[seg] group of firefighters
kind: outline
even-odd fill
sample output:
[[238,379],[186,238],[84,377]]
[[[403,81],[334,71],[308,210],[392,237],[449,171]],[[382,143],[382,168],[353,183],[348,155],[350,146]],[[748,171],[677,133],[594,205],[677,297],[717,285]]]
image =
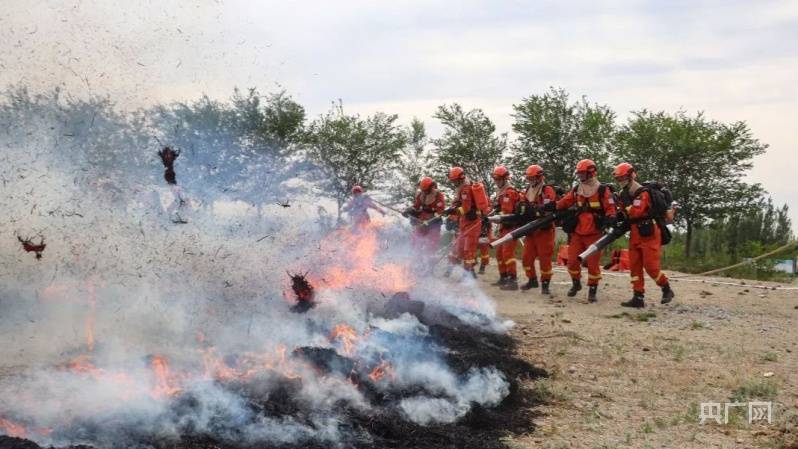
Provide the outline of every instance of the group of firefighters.
[[[635,168],[629,163],[618,164],[612,174],[620,190],[619,195],[598,180],[596,163],[586,159],[578,162],[574,172],[579,184],[563,194],[546,182],[544,169],[538,165],[531,165],[525,170],[526,186],[521,192],[510,184],[510,171],[504,166],[497,166],[491,174],[497,190],[492,201],[488,200],[483,184],[470,181],[462,167],[452,167],[447,174],[454,191],[453,200],[447,209],[446,199],[432,178],[426,177],[420,180],[413,205],[403,212],[415,226],[413,241],[418,251],[431,262],[439,246],[442,225],[457,231],[449,257],[448,276],[453,266],[461,264],[467,274],[474,277],[484,272],[489,260],[489,243],[501,238],[521,226],[547,216],[569,210],[570,224],[561,224],[568,235],[567,269],[573,283],[566,295],[574,298],[582,288],[582,261],[578,256],[601,238],[607,230],[624,222],[629,229],[629,260],[633,297],[620,305],[627,307],[644,307],[644,270],[662,290],[661,304],[669,303],[674,297],[668,278],[660,268],[662,221],[654,219],[651,193],[638,182]],[[523,237],[522,264],[527,280],[519,289],[526,290],[540,288],[542,294],[549,295],[553,272],[552,263],[555,245],[555,223],[550,223]],[[516,251],[520,239],[510,239],[494,248],[500,277],[495,284],[504,290],[518,290]],[[601,251],[596,251],[584,261],[587,267],[587,302],[596,303],[599,283],[602,277],[600,262]],[[356,185],[349,208],[357,213],[351,214],[355,220],[368,220],[368,208],[386,213]],[[498,224],[498,233],[493,233],[493,224]],[[539,264],[539,278],[535,265],[536,259]]]

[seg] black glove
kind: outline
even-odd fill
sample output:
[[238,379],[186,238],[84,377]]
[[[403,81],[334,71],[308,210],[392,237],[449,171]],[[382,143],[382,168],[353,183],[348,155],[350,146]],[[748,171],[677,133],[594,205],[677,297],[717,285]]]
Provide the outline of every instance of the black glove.
[[556,210],[556,203],[554,202],[549,202],[543,206],[543,210],[547,212],[555,212]]
[[618,221],[616,215],[611,215],[613,216],[604,216],[602,222],[604,228],[613,227],[617,226]]
[[469,220],[475,220],[478,218],[477,211],[475,208],[471,208],[467,213],[466,211],[465,218],[467,218]]
[[457,207],[452,207],[448,208],[443,211],[443,215],[452,215],[456,210],[457,212]]
[[457,229],[458,227],[458,222],[453,220],[446,220],[445,223],[445,229],[449,231],[453,231]]

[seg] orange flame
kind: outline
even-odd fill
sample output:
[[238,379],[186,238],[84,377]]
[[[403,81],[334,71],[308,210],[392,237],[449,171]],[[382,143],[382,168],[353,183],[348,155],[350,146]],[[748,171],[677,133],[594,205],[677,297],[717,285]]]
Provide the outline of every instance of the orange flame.
[[0,431],[4,432],[8,436],[20,438],[26,438],[28,433],[25,427],[2,417],[0,417]]
[[343,353],[349,356],[353,355],[356,343],[359,338],[354,329],[345,324],[338,324],[332,331],[329,338],[332,341],[339,340],[343,346]]
[[204,376],[209,379],[227,381],[246,380],[262,372],[275,372],[289,379],[296,379],[301,377],[286,359],[287,349],[286,345],[278,345],[273,353],[264,353],[260,354],[250,353],[243,355],[236,363],[237,367],[231,367],[218,355],[213,347],[207,348],[203,352]]
[[66,364],[66,368],[74,372],[83,374],[87,374],[91,375],[96,378],[103,374],[103,370],[97,368],[90,362],[91,356],[86,354],[77,357],[71,360]]
[[373,382],[381,381],[386,375],[392,379],[394,379],[394,371],[392,367],[389,363],[384,360],[382,360],[378,366],[374,368],[368,376]]
[[164,356],[156,355],[152,357],[151,367],[155,376],[156,384],[151,393],[151,397],[158,399],[174,396],[182,390],[173,384],[175,379],[170,373],[167,359]]
[[341,261],[331,266],[319,275],[313,276],[313,284],[319,287],[334,289],[341,289],[349,287],[358,287],[373,288],[377,286],[395,291],[408,290],[412,285],[413,281],[411,271],[409,267],[393,263],[379,263],[377,259],[380,247],[375,225],[370,224],[357,230],[347,229],[340,229],[329,234],[321,243],[319,250],[320,254],[330,255]]
[[87,346],[89,351],[92,352],[94,348],[94,334],[95,322],[96,300],[96,291],[94,286],[88,278],[85,283],[88,295],[89,309],[86,319],[86,325],[85,323]]

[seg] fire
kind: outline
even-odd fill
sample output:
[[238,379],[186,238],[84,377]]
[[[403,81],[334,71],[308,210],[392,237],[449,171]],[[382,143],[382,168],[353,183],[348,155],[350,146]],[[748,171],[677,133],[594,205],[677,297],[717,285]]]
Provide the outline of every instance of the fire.
[[394,371],[392,367],[389,363],[384,360],[381,360],[380,364],[374,368],[368,376],[372,382],[376,382],[381,380],[387,375],[389,378],[394,379]]
[[333,289],[341,289],[350,287],[373,288],[377,286],[395,291],[406,290],[410,288],[414,281],[409,267],[393,263],[381,263],[377,260],[380,248],[376,226],[369,225],[356,231],[348,229],[341,229],[331,233],[323,240],[319,249],[321,254],[329,254],[334,256],[335,263],[313,279],[315,285]]
[[103,370],[97,368],[90,362],[92,356],[84,354],[73,359],[66,364],[66,368],[76,373],[87,374],[91,375],[96,378],[97,378],[104,374]]
[[286,359],[287,347],[284,345],[278,345],[277,351],[279,358],[278,366],[280,367],[280,371],[283,376],[289,379],[297,379],[301,377],[300,375],[293,371],[289,369],[286,363]]
[[239,381],[246,380],[260,373],[267,372],[275,372],[289,379],[296,379],[301,377],[286,359],[287,349],[286,345],[278,345],[273,353],[248,353],[239,358],[235,367],[229,366],[217,353],[214,347],[207,348],[203,352],[204,378],[225,381]]
[[337,339],[343,346],[343,353],[348,356],[353,356],[356,343],[359,338],[354,329],[347,325],[343,324],[339,324],[334,328],[329,337],[330,341],[334,341]]
[[86,332],[87,348],[91,353],[94,349],[94,334],[95,322],[96,300],[96,291],[92,282],[87,279],[85,283],[88,296],[89,310],[86,319],[86,325],[85,323]]
[[174,385],[175,381],[174,376],[170,374],[167,358],[159,355],[152,356],[151,366],[155,377],[156,384],[151,393],[151,396],[157,399],[174,396],[182,390]]
[[27,438],[27,429],[23,426],[2,417],[0,417],[0,431],[4,432],[8,436],[20,438]]

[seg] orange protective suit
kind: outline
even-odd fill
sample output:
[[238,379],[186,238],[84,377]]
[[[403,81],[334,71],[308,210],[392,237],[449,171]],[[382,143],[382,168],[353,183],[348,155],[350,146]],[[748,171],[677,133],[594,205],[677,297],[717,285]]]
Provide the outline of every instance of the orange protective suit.
[[476,206],[471,184],[466,182],[461,185],[456,191],[456,198],[453,206],[457,206],[456,213],[459,218],[457,238],[452,248],[452,252],[450,255],[450,262],[454,264],[461,260],[465,270],[472,270],[476,263],[476,255],[479,237],[481,229],[481,213]]
[[[541,281],[551,280],[553,274],[552,265],[556,231],[553,225],[546,228],[540,229],[525,237],[525,244],[522,256],[522,260],[526,276],[530,279],[536,279],[535,260],[539,258]],[[533,220],[541,216],[540,211],[545,205],[556,201],[556,193],[553,187],[544,184],[535,197],[531,186],[528,186],[521,196],[522,207]],[[528,214],[529,207],[535,212]]]
[[[624,191],[621,196],[621,206],[631,223],[631,228],[629,244],[629,258],[631,282],[634,292],[644,293],[644,270],[655,282],[660,287],[667,285],[669,281],[666,275],[660,269],[661,243],[661,231],[656,221],[650,218],[650,213],[652,205],[651,197],[647,191],[638,188],[636,194],[628,195]],[[641,229],[649,231],[643,233],[648,235],[641,235]]]
[[[498,246],[495,252],[500,275],[515,278],[517,271],[515,253],[518,241],[513,239]],[[507,184],[497,192],[493,209],[503,215],[514,214],[519,200],[518,190]],[[498,238],[502,238],[518,226],[514,223],[501,223],[499,231]]]
[[[568,270],[573,280],[581,280],[581,266],[577,256],[602,237],[602,231],[596,223],[596,217],[616,217],[616,206],[613,196],[609,187],[600,187],[592,196],[586,197],[578,193],[575,188],[570,191],[555,205],[558,210],[567,209],[575,205],[579,208],[577,219],[577,225],[574,232],[569,235],[570,239],[568,249]],[[588,286],[598,285],[601,278],[601,269],[600,265],[601,251],[598,251],[587,259],[588,271]]]
[[[420,190],[414,199],[413,209],[417,213],[416,218],[421,222],[432,219],[437,215],[441,215],[445,208],[445,199],[443,193],[434,188],[428,194]],[[416,249],[425,255],[433,254],[438,248],[440,240],[440,234],[441,222],[439,221],[430,225],[416,224],[413,236],[413,243]]]

